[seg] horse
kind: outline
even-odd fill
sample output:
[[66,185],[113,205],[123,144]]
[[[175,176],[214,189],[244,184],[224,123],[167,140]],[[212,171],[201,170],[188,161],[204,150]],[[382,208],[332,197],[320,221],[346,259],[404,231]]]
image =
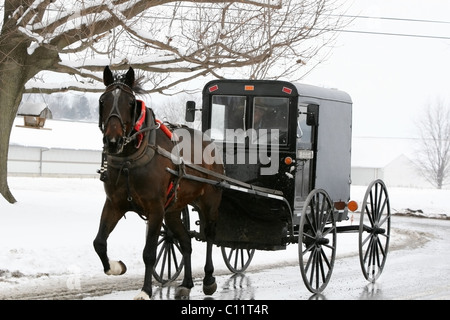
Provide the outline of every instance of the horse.
[[[104,271],[107,275],[123,275],[126,271],[126,265],[121,261],[109,260],[107,253],[107,239],[121,218],[129,211],[135,212],[147,222],[147,231],[143,255],[143,261],[145,265],[145,273],[142,289],[135,299],[146,300],[152,298],[152,277],[155,264],[158,238],[163,222],[173,233],[180,245],[180,249],[184,262],[184,277],[182,283],[176,289],[175,298],[188,298],[193,284],[191,266],[191,237],[182,222],[181,211],[188,205],[192,205],[198,210],[201,228],[203,227],[207,247],[206,260],[204,268],[203,290],[206,295],[211,295],[216,291],[217,287],[213,273],[212,249],[216,222],[218,218],[218,209],[221,199],[221,189],[213,184],[183,178],[183,173],[219,181],[218,176],[211,176],[209,172],[224,173],[223,163],[216,159],[204,159],[197,165],[207,170],[198,171],[182,164],[189,161],[193,163],[194,153],[187,159],[185,154],[177,156],[175,151],[178,143],[163,130],[152,109],[146,107],[144,102],[136,99],[136,94],[143,93],[140,79],[136,79],[134,71],[131,65],[126,73],[121,75],[113,74],[108,65],[103,72],[103,82],[106,87],[99,99],[99,127],[103,134],[103,145],[102,167],[99,171],[104,184],[106,199],[102,210],[98,232],[93,242],[94,248],[102,263]],[[192,144],[201,143],[203,150],[211,143],[200,131],[185,127],[185,132],[189,132]],[[168,199],[169,185],[176,194]],[[208,157],[207,151],[201,158]]]

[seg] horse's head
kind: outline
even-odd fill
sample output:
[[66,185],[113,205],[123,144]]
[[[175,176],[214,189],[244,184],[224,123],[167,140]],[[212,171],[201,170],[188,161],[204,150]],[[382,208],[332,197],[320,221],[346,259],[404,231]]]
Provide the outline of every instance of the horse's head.
[[133,89],[135,78],[134,70],[130,67],[126,74],[121,76],[114,76],[108,66],[106,66],[103,75],[103,79],[106,89],[99,99],[99,126],[103,134],[103,139],[105,151],[110,154],[117,154],[121,153],[133,128],[137,111],[137,103]]

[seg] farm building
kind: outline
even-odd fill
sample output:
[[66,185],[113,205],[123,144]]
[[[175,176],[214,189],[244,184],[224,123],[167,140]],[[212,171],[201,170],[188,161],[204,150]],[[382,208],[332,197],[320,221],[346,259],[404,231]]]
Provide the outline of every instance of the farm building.
[[352,184],[357,185],[367,185],[372,181],[379,178],[383,180],[388,186],[397,187],[408,187],[427,188],[434,187],[420,175],[414,163],[416,150],[418,143],[418,139],[398,138],[366,137],[353,137],[352,142]]

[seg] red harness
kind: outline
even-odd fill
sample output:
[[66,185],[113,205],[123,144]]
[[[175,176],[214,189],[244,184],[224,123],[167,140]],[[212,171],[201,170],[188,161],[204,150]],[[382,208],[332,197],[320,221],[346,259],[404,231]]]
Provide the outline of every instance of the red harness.
[[162,121],[158,120],[155,121],[160,124],[160,129],[166,134],[167,138],[168,136],[171,140],[173,136],[173,134],[168,127],[164,125]]
[[[147,109],[144,101],[140,100],[136,100],[141,103],[141,113],[134,126],[134,130],[138,132],[141,128],[145,120],[146,115],[146,111]],[[165,133],[168,138],[172,139],[173,135],[173,134],[167,126],[163,124],[163,122],[157,119],[155,121],[160,125],[160,129]],[[138,140],[136,148],[139,148],[143,139],[143,133],[139,133],[137,137]]]
[[[145,102],[141,100],[136,100],[141,103],[141,112],[139,117],[136,122],[134,126],[134,131],[135,129],[138,133],[139,132],[145,120],[146,114],[146,109]],[[144,135],[143,133],[139,133],[137,137],[137,141],[136,148],[139,148],[142,142]]]
[[[166,192],[166,198],[165,208],[167,208],[171,203],[175,197],[176,193],[174,181],[171,181]],[[156,120],[156,122],[160,125],[160,129],[166,134],[166,136],[172,140],[173,134],[171,130],[161,121],[160,120]],[[176,186],[177,191],[179,188],[178,182]]]

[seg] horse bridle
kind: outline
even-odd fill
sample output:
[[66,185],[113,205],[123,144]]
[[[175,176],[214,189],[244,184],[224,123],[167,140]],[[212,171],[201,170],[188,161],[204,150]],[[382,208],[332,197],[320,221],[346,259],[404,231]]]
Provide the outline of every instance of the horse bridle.
[[[105,128],[110,118],[114,116],[118,118],[121,124],[123,135],[122,139],[123,139],[122,147],[126,146],[129,143],[137,138],[137,143],[136,148],[139,148],[143,138],[144,133],[160,127],[160,123],[155,122],[153,117],[152,125],[142,128],[143,123],[145,122],[146,112],[145,102],[141,101],[142,107],[139,118],[136,118],[138,113],[138,101],[135,97],[134,91],[127,84],[120,82],[115,82],[107,86],[106,91],[99,97],[99,127],[103,134],[105,133]],[[121,116],[118,104],[118,100],[119,94],[114,92],[114,90],[122,90],[133,96],[133,105],[134,103],[132,118],[134,122],[131,125],[131,129],[127,134],[126,130],[126,126]],[[103,98],[105,94],[111,93],[112,91],[115,96],[114,97],[113,106],[108,116],[103,123],[102,119]],[[132,134],[134,128],[136,132]]]
[[[114,116],[118,118],[121,124],[124,136],[126,136],[126,127],[121,115],[118,104],[118,99],[120,95],[120,92],[114,90],[120,90],[125,92],[133,96],[134,104],[134,108],[132,118],[135,118],[137,110],[137,101],[134,92],[129,86],[124,83],[120,82],[115,82],[109,85],[108,85],[104,93],[100,96],[99,101],[99,127],[103,134],[104,133],[106,125],[110,119]],[[104,95],[112,93],[114,96],[113,106],[110,112],[105,121],[102,121],[102,112],[104,99]],[[132,129],[131,131],[127,134],[131,134]]]

